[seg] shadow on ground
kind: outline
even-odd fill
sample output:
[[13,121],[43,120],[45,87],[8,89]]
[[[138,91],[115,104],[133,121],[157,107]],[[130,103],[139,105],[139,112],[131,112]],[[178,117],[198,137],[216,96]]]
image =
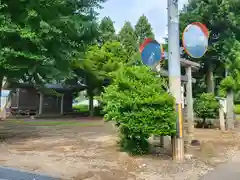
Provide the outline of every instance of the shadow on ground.
[[[69,128],[73,130],[73,132],[79,132],[77,131],[85,132],[89,132],[104,133],[103,128],[105,128],[104,122],[100,119],[96,119],[84,118],[78,119],[74,118],[76,119],[52,119],[44,120],[46,119],[28,120],[12,120],[0,121],[0,141],[4,142],[5,141],[20,141],[24,140],[29,139],[58,136],[67,132],[69,132]],[[52,132],[51,134],[51,130],[53,130]]]

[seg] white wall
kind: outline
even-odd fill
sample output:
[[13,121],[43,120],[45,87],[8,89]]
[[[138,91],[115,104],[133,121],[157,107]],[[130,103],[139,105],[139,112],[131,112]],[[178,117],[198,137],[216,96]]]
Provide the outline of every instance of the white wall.
[[7,100],[7,98],[9,97],[1,97],[1,111],[2,109],[6,104]]
[[10,92],[11,91],[4,90],[3,89],[1,95],[3,96],[0,97],[1,99],[1,105],[0,103],[1,107],[1,111],[2,109],[6,104],[8,97],[8,96]]

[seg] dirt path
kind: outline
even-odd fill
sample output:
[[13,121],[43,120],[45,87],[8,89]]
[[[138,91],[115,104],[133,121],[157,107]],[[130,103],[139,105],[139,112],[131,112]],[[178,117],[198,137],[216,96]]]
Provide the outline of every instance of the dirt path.
[[[5,124],[0,133],[1,137],[4,137],[0,150],[0,164],[5,166],[24,169],[60,177],[63,179],[88,180],[162,180],[198,180],[200,176],[212,169],[212,166],[195,157],[188,159],[180,164],[172,161],[169,155],[161,153],[144,157],[131,157],[124,153],[118,151],[116,131],[111,126],[101,123],[97,126],[90,126],[86,127],[76,126],[37,126],[21,125],[21,126]],[[198,149],[192,149],[192,152],[196,154],[202,152]]]

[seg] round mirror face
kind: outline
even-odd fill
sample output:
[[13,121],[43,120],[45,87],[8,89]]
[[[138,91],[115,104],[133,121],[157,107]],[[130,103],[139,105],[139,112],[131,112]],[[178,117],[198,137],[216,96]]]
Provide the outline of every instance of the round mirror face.
[[161,60],[163,55],[163,51],[162,47],[157,41],[153,40],[151,40],[147,39],[140,48],[141,56],[143,64],[147,65],[148,66],[153,67],[157,65],[160,61]]
[[208,46],[208,42],[209,34],[208,30],[203,24],[199,23],[192,23],[186,27],[183,33],[183,36],[182,41],[184,49],[189,56],[195,58],[200,58],[206,53]]

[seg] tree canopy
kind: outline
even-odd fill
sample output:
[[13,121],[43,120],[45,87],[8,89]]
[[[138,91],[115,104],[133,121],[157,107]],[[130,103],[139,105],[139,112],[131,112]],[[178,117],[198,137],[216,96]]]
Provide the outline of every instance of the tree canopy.
[[116,34],[113,21],[112,21],[110,17],[104,17],[101,21],[99,27],[100,38],[100,42],[103,44],[107,42],[108,41],[112,40],[116,40]]
[[119,41],[120,41],[122,46],[127,52],[127,57],[130,58],[131,58],[131,57],[134,53],[138,51],[137,38],[135,34],[134,28],[133,27],[130,22],[125,22],[124,26],[123,26],[118,35]]
[[150,38],[154,39],[155,37],[153,31],[152,33],[152,28],[150,23],[148,21],[147,17],[144,15],[142,15],[137,22],[137,24],[135,26],[135,32],[137,37],[137,41],[138,45],[141,45],[146,38]]
[[91,43],[94,39],[96,35],[96,14],[94,8],[99,7],[99,3],[103,2],[103,0],[98,0],[86,1],[85,3],[75,0],[64,0],[60,1],[38,0],[34,1],[26,0],[1,0],[0,5],[1,12],[0,19],[1,23],[0,30],[0,75],[1,79],[5,76],[9,78],[13,78],[18,79],[24,76],[26,80],[37,83],[39,83],[44,80],[47,81],[57,77],[62,78],[68,75],[69,65],[72,59],[85,49],[87,44]]
[[103,90],[103,86],[107,84],[111,81],[112,77],[111,78],[111,73],[115,71],[119,68],[119,65],[127,62],[126,53],[125,49],[123,49],[120,43],[121,42],[113,41],[109,41],[102,45],[103,46],[95,45],[89,46],[88,50],[86,52],[84,57],[84,61],[80,63],[78,62],[77,61],[77,66],[75,65],[73,69],[78,78],[83,78],[84,82],[87,87],[87,93],[90,99],[90,106],[91,112],[93,115],[93,100],[93,96],[99,95]]
[[[202,82],[202,80],[206,78],[207,86],[203,87],[198,87],[203,83],[196,83],[197,87],[193,88],[202,91],[207,87],[209,92],[213,92],[217,89],[213,87],[215,83],[218,89],[221,79],[222,81],[224,77],[227,70],[230,76],[232,70],[230,65],[237,62],[236,54],[236,47],[240,39],[240,19],[238,18],[240,15],[240,9],[239,11],[240,3],[236,0],[230,0],[226,1],[222,0],[194,0],[189,2],[184,8],[180,15],[180,28],[182,33],[187,25],[193,22],[200,22],[206,25],[210,32],[209,47],[206,55],[202,58],[198,60],[204,67],[197,73],[195,73],[195,76],[198,80],[198,82]],[[232,48],[234,44],[235,48]],[[213,72],[214,78],[212,75]]]

